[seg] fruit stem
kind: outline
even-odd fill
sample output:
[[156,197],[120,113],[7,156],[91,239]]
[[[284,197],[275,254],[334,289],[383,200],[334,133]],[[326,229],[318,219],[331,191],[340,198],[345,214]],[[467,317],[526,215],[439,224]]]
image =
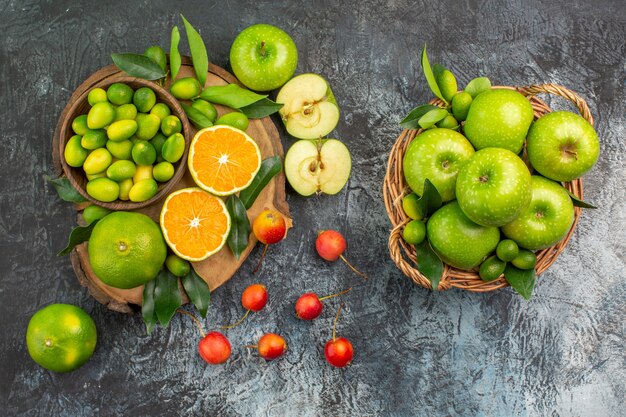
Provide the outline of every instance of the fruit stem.
[[258,349],[258,345],[245,345],[244,348]]
[[261,41],[261,45],[260,50],[262,56],[265,57],[266,53],[265,45],[265,41]]
[[340,258],[348,265],[351,270],[362,277],[366,280],[368,280],[368,279],[367,275],[363,273],[358,270],[352,265],[351,265],[343,255],[340,255]]
[[221,329],[229,329],[235,327],[243,322],[243,320],[247,317],[251,310],[248,309],[241,319],[240,319],[235,323],[231,325],[225,326],[221,326]]
[[341,310],[343,303],[341,303],[338,308],[338,310],[335,317],[333,325],[332,333],[332,337],[333,343],[336,339],[336,327],[337,323]]
[[177,309],[177,312],[187,315],[192,318],[199,330],[203,338],[206,336],[202,328],[201,324],[196,317],[192,314],[188,312],[181,309]]
[[265,256],[269,245],[265,243],[265,247],[259,260],[256,266],[252,272],[254,275],[258,271]]
[[339,296],[347,293],[351,291],[352,289],[352,287],[351,287],[347,289],[335,294],[329,295],[319,298],[320,301],[331,298]]

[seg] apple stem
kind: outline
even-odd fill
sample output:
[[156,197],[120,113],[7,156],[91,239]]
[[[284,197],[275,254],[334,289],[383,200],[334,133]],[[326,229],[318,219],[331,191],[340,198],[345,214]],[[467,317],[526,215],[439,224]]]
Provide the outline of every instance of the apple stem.
[[340,255],[340,257],[348,266],[351,270],[362,277],[366,280],[368,280],[368,279],[367,275],[363,273],[358,270],[352,265],[351,265],[343,255]]
[[332,337],[333,343],[336,339],[336,327],[337,323],[341,310],[343,303],[341,303],[338,308],[338,310],[335,317],[333,325],[332,333]]
[[258,345],[245,345],[244,348],[258,349]]
[[347,289],[338,293],[337,293],[319,298],[320,301],[331,298],[339,296],[347,293],[351,291],[352,289],[352,287],[351,287]]
[[205,334],[202,328],[201,324],[196,317],[192,314],[188,312],[181,309],[177,309],[177,312],[187,315],[192,318],[199,330],[203,338],[205,337]]
[[265,41],[261,41],[261,45],[260,50],[262,56],[265,57],[266,53],[265,46]]
[[240,319],[235,323],[231,325],[225,326],[221,326],[221,329],[229,329],[237,326],[243,322],[243,320],[247,317],[251,310],[248,309],[241,319]]
[[261,256],[255,268],[252,272],[254,275],[258,271],[265,256],[269,245],[267,244],[265,244],[265,246]]

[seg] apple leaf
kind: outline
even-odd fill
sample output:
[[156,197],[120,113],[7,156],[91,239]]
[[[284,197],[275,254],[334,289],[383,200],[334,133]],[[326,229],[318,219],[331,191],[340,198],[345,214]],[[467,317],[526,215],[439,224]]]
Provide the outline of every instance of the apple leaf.
[[57,193],[62,200],[68,202],[76,203],[80,203],[88,201],[85,197],[80,194],[72,185],[68,178],[64,177],[53,179],[47,175],[44,175],[43,178],[54,187]]
[[597,209],[597,207],[580,199],[572,193],[566,190],[568,193],[572,201],[574,206],[583,208],[596,209]]
[[181,282],[189,298],[203,318],[206,318],[207,313],[210,301],[210,290],[206,282],[196,274],[196,273],[192,267],[189,273],[181,278]]
[[430,104],[426,104],[417,107],[411,110],[407,116],[400,122],[400,126],[406,129],[416,130],[420,128],[418,121],[423,116],[427,113],[432,110],[439,109],[439,107]]
[[206,83],[209,62],[206,47],[200,35],[194,27],[187,21],[185,17],[181,14],[184,23],[194,69],[197,79],[203,87]]
[[491,89],[491,84],[490,80],[486,77],[479,77],[475,78],[468,83],[464,91],[471,95],[472,99],[473,99],[479,94],[490,89]]
[[243,88],[236,84],[229,84],[225,86],[208,86],[201,92],[200,97],[201,98],[212,103],[224,105],[235,109],[239,109],[248,106],[265,98],[267,98],[267,95],[261,95]]
[[417,200],[417,203],[420,213],[424,213],[424,217],[427,217],[439,208],[442,204],[442,199],[438,191],[429,179],[425,179],[424,184],[422,196]]
[[157,322],[157,318],[155,312],[154,292],[155,286],[155,280],[153,279],[145,284],[142,296],[142,315],[146,328],[147,334],[151,334]]
[[175,80],[177,76],[181,66],[181,56],[178,47],[180,40],[180,33],[178,27],[174,26],[172,29],[171,33],[170,54],[169,58],[170,64],[170,69],[171,79]]
[[92,231],[99,219],[92,221],[88,226],[79,226],[74,228],[71,232],[68,239],[68,243],[66,247],[57,254],[57,256],[63,256],[69,254],[74,248],[76,246],[86,241],[88,241],[91,235]]
[[122,53],[120,54],[112,54],[111,57],[117,67],[131,76],[148,80],[157,80],[162,78],[166,75],[163,69],[152,59],[142,54],[126,53]]
[[204,114],[195,108],[191,106],[184,103],[180,102],[180,104],[189,119],[199,130],[204,128],[213,126],[213,124],[209,118]]
[[182,305],[182,299],[178,284],[178,278],[166,270],[162,270],[157,276],[155,280],[154,297],[154,306],[156,315],[160,323],[165,327],[167,326],[175,313],[177,308]]
[[275,102],[266,97],[259,100],[249,105],[240,108],[239,110],[243,113],[250,119],[258,118],[262,118],[270,115],[280,110],[285,104]]
[[231,195],[226,202],[227,209],[231,218],[231,228],[227,240],[228,245],[236,259],[238,260],[248,244],[248,238],[250,234],[251,228],[246,209],[241,200],[235,195]]
[[440,121],[447,117],[449,113],[446,109],[437,108],[429,111],[425,114],[418,120],[418,124],[424,129],[427,129],[433,126]]
[[421,65],[426,79],[429,86],[431,90],[436,96],[442,100],[447,103],[442,94],[438,86],[434,75],[428,60],[426,49],[426,45],[424,46],[421,53]]
[[432,249],[427,239],[426,238],[423,242],[415,246],[416,250],[417,262],[418,270],[430,281],[433,290],[437,290],[444,268],[443,263],[436,253]]
[[282,161],[279,155],[275,155],[262,161],[260,169],[249,186],[240,192],[239,198],[246,209],[250,208],[260,193],[275,175],[282,171]]
[[536,274],[534,269],[524,270],[519,269],[507,263],[504,273],[505,278],[514,290],[527,300],[529,300],[532,294],[536,281]]

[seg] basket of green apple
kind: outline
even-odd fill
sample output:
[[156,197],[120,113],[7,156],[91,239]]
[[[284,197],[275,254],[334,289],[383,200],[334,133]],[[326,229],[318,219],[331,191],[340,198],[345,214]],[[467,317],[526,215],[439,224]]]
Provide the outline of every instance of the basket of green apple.
[[[455,76],[441,65],[430,66],[424,47],[421,56],[421,63],[429,86],[437,98],[412,110],[400,124],[405,128],[391,149],[383,189],[386,208],[393,227],[388,242],[391,257],[399,269],[416,283],[427,288],[443,290],[456,288],[477,292],[491,291],[510,286],[527,299],[531,296],[537,277],[553,264],[573,234],[582,208],[595,208],[583,200],[583,184],[580,177],[592,168],[599,156],[599,141],[593,126],[593,118],[585,101],[575,92],[554,84],[546,84],[517,87],[492,86],[486,76],[469,81],[464,91],[458,91]],[[544,93],[560,96],[571,102],[581,115],[566,111],[554,111],[535,95]]]

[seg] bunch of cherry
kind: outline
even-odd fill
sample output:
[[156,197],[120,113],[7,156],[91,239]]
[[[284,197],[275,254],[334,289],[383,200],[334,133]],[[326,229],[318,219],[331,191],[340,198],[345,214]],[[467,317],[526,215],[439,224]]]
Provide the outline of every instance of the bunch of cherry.
[[[267,251],[268,245],[280,242],[286,235],[286,225],[283,216],[278,212],[266,209],[253,221],[253,232],[258,240],[266,246],[253,274],[257,271]],[[221,332],[213,331],[205,335],[199,322],[194,316],[180,309],[179,311],[192,317],[198,326],[203,337],[200,341],[198,347],[200,355],[208,364],[221,364],[228,360],[231,354],[231,345],[227,337]],[[356,273],[367,279],[365,275],[356,269],[342,256],[346,248],[346,240],[338,231],[328,230],[319,233],[316,242],[317,253],[324,259],[328,261],[335,261],[340,258]],[[353,347],[350,341],[343,337],[336,337],[336,327],[341,309],[341,304],[336,314],[332,330],[332,339],[325,344],[324,354],[326,359],[331,365],[341,368],[351,363],[353,356]],[[296,316],[303,320],[312,320],[320,316],[324,307],[321,301],[348,293],[352,287],[338,293],[322,297],[313,292],[306,293],[300,296],[296,302],[295,307]],[[258,312],[264,308],[268,300],[267,288],[261,284],[254,284],[247,287],[242,294],[241,299],[242,306],[246,311],[242,318],[232,325],[222,326],[222,330],[232,328],[243,322],[250,312]],[[257,349],[259,355],[266,360],[273,360],[283,355],[287,349],[287,343],[283,337],[274,333],[266,333],[258,341],[256,345],[248,345],[244,347]]]

